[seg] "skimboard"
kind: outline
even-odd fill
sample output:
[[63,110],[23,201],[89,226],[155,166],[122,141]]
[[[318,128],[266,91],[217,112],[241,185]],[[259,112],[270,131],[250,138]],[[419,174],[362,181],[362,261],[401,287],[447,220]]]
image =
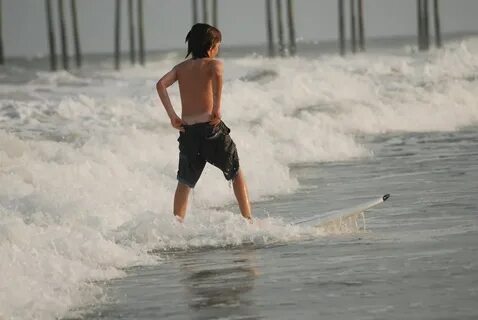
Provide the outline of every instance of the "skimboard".
[[346,219],[352,216],[363,213],[369,209],[374,207],[380,204],[390,198],[390,194],[386,194],[383,196],[355,206],[350,208],[335,210],[319,214],[292,222],[293,225],[297,225],[318,226],[324,225],[332,221],[340,219]]

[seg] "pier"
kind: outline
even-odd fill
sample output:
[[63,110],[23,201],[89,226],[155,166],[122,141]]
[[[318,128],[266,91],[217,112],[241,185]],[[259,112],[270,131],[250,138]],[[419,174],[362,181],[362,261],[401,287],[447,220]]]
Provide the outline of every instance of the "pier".
[[[77,0],[43,0],[45,4],[46,35],[45,40],[49,49],[49,61],[50,69],[54,71],[58,69],[58,62],[57,45],[60,45],[61,68],[68,70],[72,68],[70,64],[70,53],[68,44],[73,42],[75,63],[74,68],[81,68],[83,64],[80,31],[81,17],[89,12],[79,12],[77,8]],[[282,57],[293,56],[297,53],[297,35],[295,9],[301,5],[300,1],[292,0],[257,0],[264,3],[264,36],[267,47],[267,53],[269,57],[278,56]],[[145,23],[143,9],[143,0],[111,0],[111,11],[114,15],[112,54],[114,58],[114,68],[120,70],[122,60],[121,31],[123,24],[122,18],[123,6],[127,12],[128,48],[129,63],[145,65],[146,61]],[[348,48],[352,54],[366,51],[366,32],[365,28],[367,0],[337,0],[337,41],[339,54],[345,57]],[[442,47],[440,0],[416,0],[417,42],[418,49],[424,51],[429,49],[434,38],[436,47]],[[191,0],[191,24],[202,22],[218,26],[221,6],[227,5],[227,1],[213,0]],[[2,0],[0,0],[0,64],[5,64],[2,31],[3,18]],[[57,5],[57,15],[53,15],[53,4]],[[69,26],[65,18],[68,13],[71,17]],[[74,38],[70,43],[70,34]],[[159,0],[157,6],[163,5]],[[57,43],[57,34],[60,38]]]
[[2,7],[2,0],[0,0],[0,65],[3,65],[4,63],[4,58],[3,41],[2,22],[2,12],[3,14]]

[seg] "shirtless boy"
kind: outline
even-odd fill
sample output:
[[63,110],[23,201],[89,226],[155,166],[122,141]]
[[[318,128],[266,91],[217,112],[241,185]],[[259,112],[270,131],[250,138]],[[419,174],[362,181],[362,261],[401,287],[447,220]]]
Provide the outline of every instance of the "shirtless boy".
[[[245,178],[239,166],[239,160],[235,144],[229,135],[230,130],[221,119],[221,96],[223,77],[223,63],[215,58],[218,53],[221,42],[221,34],[218,29],[209,25],[199,23],[194,25],[187,35],[188,51],[186,58],[191,54],[192,58],[184,61],[176,66],[159,80],[156,86],[161,101],[165,108],[173,127],[179,131],[179,167],[177,175],[178,183],[174,198],[174,215],[182,222],[185,216],[190,189],[194,187],[200,177],[207,161],[221,170],[227,180],[232,180],[233,188],[242,216],[252,222],[251,210]],[[180,118],[176,113],[167,94],[167,88],[176,82],[178,81],[182,106],[182,114]]]

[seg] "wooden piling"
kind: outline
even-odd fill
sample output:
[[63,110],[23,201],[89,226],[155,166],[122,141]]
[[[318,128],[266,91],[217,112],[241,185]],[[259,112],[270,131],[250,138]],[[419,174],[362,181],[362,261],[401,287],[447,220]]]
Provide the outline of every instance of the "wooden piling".
[[439,1],[437,0],[433,0],[434,2],[434,14],[435,34],[435,44],[437,48],[441,48],[442,47],[441,30],[440,18],[439,7]]
[[66,29],[63,0],[58,0],[58,11],[60,22],[60,32],[61,40],[62,58],[63,68],[66,70],[70,69],[69,68],[68,45],[67,40],[67,38]]
[[359,46],[360,51],[365,51],[365,39],[364,20],[364,11],[363,0],[358,0],[358,18]]
[[197,1],[195,0],[191,0],[192,14],[192,25],[193,25],[199,22],[198,13]]
[[5,62],[4,57],[3,40],[2,20],[2,0],[0,0],[0,65],[3,65]]
[[207,23],[209,22],[208,7],[208,1],[206,0],[202,0],[203,17],[202,21],[204,22],[202,23]]
[[419,51],[424,49],[423,40],[423,22],[422,9],[423,5],[422,0],[416,0],[417,2],[417,39]]
[[145,65],[145,50],[144,29],[144,17],[143,4],[143,0],[137,0],[138,21],[138,27],[139,47],[139,61],[141,65]]
[[265,0],[266,10],[266,28],[267,32],[268,48],[268,53],[269,57],[273,57],[275,56],[274,37],[273,27],[272,8],[272,0]]
[[53,26],[53,20],[51,4],[51,0],[45,0],[46,17],[47,21],[47,29],[49,46],[50,56],[50,68],[52,71],[56,71],[57,69],[56,43],[55,38],[55,34]]
[[76,0],[71,0],[70,4],[71,8],[72,23],[73,29],[74,44],[75,52],[75,57],[76,65],[79,69],[80,68],[82,64],[82,58],[81,53],[80,40],[78,24],[78,18],[77,11]]
[[136,62],[136,58],[135,37],[134,33],[135,33],[133,13],[133,0],[128,0],[128,14],[129,34],[130,55],[130,60],[131,64],[135,64]]
[[287,0],[287,8],[288,18],[289,38],[289,51],[292,56],[295,56],[296,52],[296,35],[295,30],[294,11],[293,4],[292,0]]
[[424,37],[425,49],[428,50],[430,45],[430,35],[429,16],[429,5],[428,0],[424,0],[423,11],[424,19],[423,17],[424,29]]
[[344,8],[344,0],[338,0],[338,22],[339,40],[340,55],[344,56],[346,52],[345,43],[345,29]]
[[350,0],[350,17],[351,45],[351,49],[353,53],[356,53],[357,49],[356,32],[356,15],[355,4],[355,0]]
[[283,21],[282,16],[283,18],[282,9],[282,4],[281,0],[276,0],[277,21],[278,31],[279,45],[279,49],[280,55],[284,57],[286,53],[285,50],[284,38],[283,25]]
[[218,27],[218,0],[212,0],[212,14],[213,18],[212,25],[216,27]]
[[120,56],[121,34],[121,0],[116,0],[115,5],[115,69],[118,70],[120,69],[121,56]]

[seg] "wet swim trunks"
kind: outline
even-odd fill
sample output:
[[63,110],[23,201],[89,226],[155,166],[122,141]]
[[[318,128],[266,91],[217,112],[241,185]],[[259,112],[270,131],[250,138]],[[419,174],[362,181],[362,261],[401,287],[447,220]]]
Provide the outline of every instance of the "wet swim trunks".
[[239,160],[237,150],[235,144],[229,135],[230,129],[221,121],[218,125],[214,126],[207,123],[199,123],[191,125],[184,125],[185,132],[180,132],[179,143],[179,166],[177,176],[178,181],[187,185],[192,188],[196,185],[207,162],[215,166],[221,170],[227,180],[231,180],[235,178],[239,169]]

